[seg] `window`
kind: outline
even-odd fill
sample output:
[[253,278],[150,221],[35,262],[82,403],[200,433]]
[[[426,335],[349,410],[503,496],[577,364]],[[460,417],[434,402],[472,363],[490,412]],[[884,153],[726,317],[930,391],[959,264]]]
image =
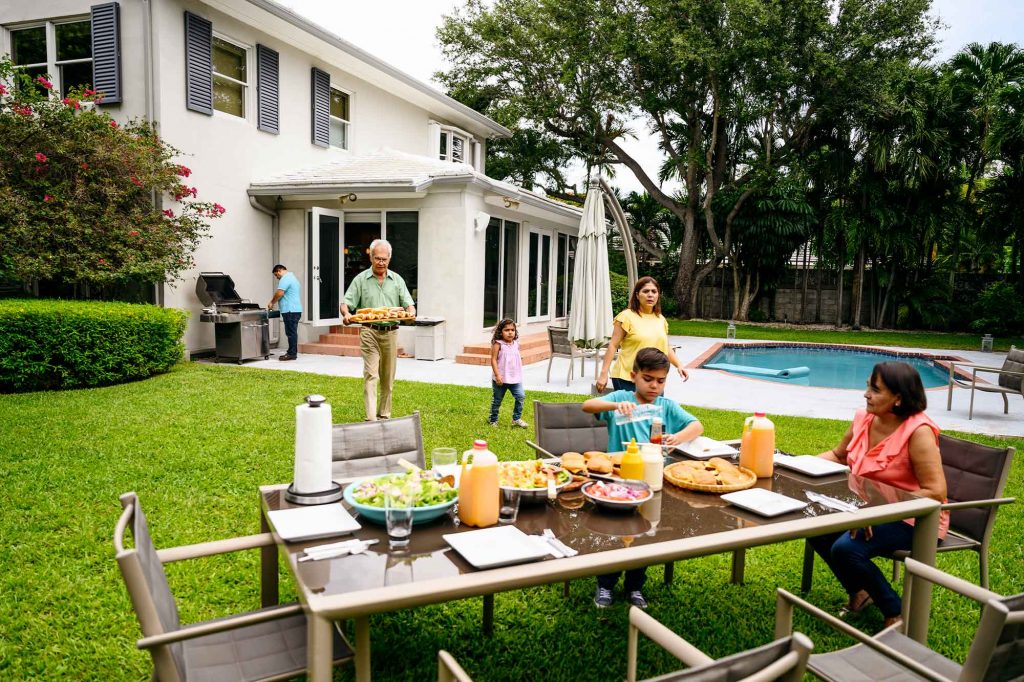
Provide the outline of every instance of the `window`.
[[213,85],[213,105],[215,110],[245,119],[248,87],[248,52],[245,48],[218,37],[214,37],[212,43]]
[[385,237],[392,246],[392,259],[389,267],[402,276],[414,301],[418,301],[418,213],[414,211],[387,211]]
[[449,127],[441,126],[438,154],[438,158],[443,161],[449,161],[455,163],[466,163],[474,166],[472,151],[475,140],[468,134],[463,131]]
[[91,24],[90,19],[60,22],[47,22],[43,25],[11,30],[12,61],[16,68],[25,72],[32,78],[48,74],[56,92],[65,97],[71,88],[90,85],[93,78],[92,65],[92,45]]
[[550,316],[549,301],[551,280],[550,271],[552,240],[551,234],[531,230],[529,234],[527,309],[527,318],[546,318]]
[[563,233],[559,233],[556,267],[557,271],[556,288],[556,318],[567,317],[571,302],[571,284],[574,271],[575,255],[577,238]]
[[335,88],[330,88],[330,131],[329,146],[348,150],[349,144],[349,127],[350,123],[349,108],[349,95]]
[[503,317],[516,317],[516,280],[518,269],[517,249],[519,224],[492,217],[486,229],[485,252],[484,315],[484,328],[491,328]]

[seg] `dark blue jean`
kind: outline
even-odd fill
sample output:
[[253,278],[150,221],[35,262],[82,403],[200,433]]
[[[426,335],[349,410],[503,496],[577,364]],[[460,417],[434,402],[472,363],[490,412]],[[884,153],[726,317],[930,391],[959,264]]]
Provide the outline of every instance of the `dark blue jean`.
[[815,552],[823,558],[849,595],[865,590],[886,618],[897,616],[901,614],[901,598],[871,559],[880,556],[891,556],[894,551],[911,549],[914,527],[902,521],[897,521],[873,526],[871,540],[865,540],[863,530],[858,531],[856,538],[851,538],[849,531],[824,535],[809,540]]
[[[632,592],[642,590],[646,580],[646,568],[644,567],[625,571],[624,590],[627,595]],[[622,572],[614,572],[616,573],[602,574],[597,577],[597,582],[600,587],[610,590],[613,590]]]
[[636,385],[634,382],[618,378],[612,377],[612,385],[615,390],[625,390],[635,392],[636,390]]
[[297,356],[297,332],[298,324],[302,313],[282,313],[281,316],[284,326],[284,330],[288,343],[287,355],[294,357]]
[[492,401],[489,421],[493,423],[497,422],[500,407],[506,391],[511,392],[515,401],[512,416],[512,421],[520,420],[523,411],[525,399],[525,390],[522,383],[510,384],[498,384],[492,380]]

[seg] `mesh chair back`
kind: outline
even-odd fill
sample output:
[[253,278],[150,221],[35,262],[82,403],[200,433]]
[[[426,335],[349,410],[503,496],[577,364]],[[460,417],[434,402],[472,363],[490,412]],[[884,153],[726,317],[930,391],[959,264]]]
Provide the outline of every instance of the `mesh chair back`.
[[[151,539],[146,519],[135,492],[122,496],[122,504],[127,508],[129,504],[133,508],[130,527],[134,548],[120,553],[117,558],[144,635],[148,636],[180,629],[180,619],[175,600],[170,590],[164,570]],[[176,643],[168,646],[180,676],[185,669],[182,643]],[[155,612],[161,629],[157,631],[151,628],[142,614]],[[134,576],[141,576],[142,580],[136,580]]]
[[537,444],[554,455],[559,456],[566,452],[604,451],[609,447],[607,425],[593,415],[582,412],[582,403],[542,403],[535,400],[534,405],[535,433]]
[[573,347],[569,338],[569,331],[567,327],[553,327],[549,326],[548,331],[549,339],[552,355],[570,356],[573,355]]
[[[992,600],[984,608],[980,627],[965,663],[965,669],[972,664],[972,653],[987,659],[987,668],[983,680],[987,682],[1001,682],[1024,679],[1024,593],[1013,596]],[[989,654],[992,633],[987,632],[986,621],[1000,623],[997,642]],[[1002,608],[994,608],[993,602]],[[975,652],[976,647],[980,647],[981,651]]]
[[[1024,373],[1024,349],[1018,349],[1012,346],[1001,369],[1008,372]],[[1021,375],[999,374],[998,384],[1002,387],[1008,388],[1018,392],[1024,393],[1022,389],[1022,382],[1024,379]]]
[[[974,501],[997,498],[1003,494],[1012,461],[1013,448],[999,448],[983,445],[942,434],[938,437],[942,463],[947,485],[947,494],[950,502]],[[971,539],[981,542],[994,522],[998,507],[985,507],[970,509],[952,510],[950,514],[950,529]]]
[[[649,682],[738,682],[755,674],[787,655],[793,648],[793,637],[787,637],[757,648],[737,653],[700,666],[652,678]],[[776,679],[794,679],[794,673],[792,668]],[[794,669],[800,663],[794,659]]]
[[421,467],[426,467],[419,412],[409,416],[395,419],[334,425],[332,429],[332,472],[335,478],[347,478],[405,471],[397,461],[403,458]]

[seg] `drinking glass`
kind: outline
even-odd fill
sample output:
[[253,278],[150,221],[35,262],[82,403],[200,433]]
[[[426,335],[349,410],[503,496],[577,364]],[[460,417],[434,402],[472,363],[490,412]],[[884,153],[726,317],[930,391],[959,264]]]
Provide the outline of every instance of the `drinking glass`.
[[459,477],[459,467],[457,461],[457,452],[455,448],[447,447],[433,448],[431,455],[432,469],[440,477],[451,475],[457,482]]
[[399,497],[385,496],[385,510],[386,526],[389,539],[389,545],[392,550],[404,549],[409,545],[409,541],[412,530],[413,514],[412,501],[410,497],[403,498]]
[[499,524],[508,524],[515,523],[517,518],[520,501],[520,491],[507,488],[500,488]]

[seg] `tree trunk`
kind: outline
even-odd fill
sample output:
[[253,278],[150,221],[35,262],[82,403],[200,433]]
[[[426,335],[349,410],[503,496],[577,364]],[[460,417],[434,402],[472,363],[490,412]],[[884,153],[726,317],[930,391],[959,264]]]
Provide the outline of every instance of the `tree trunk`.
[[[881,327],[883,326],[886,312],[886,309],[890,299],[891,292],[893,291],[896,272],[896,261],[894,257],[890,270],[888,283],[884,295],[882,299],[878,316],[878,321],[876,326]],[[895,322],[891,325],[895,328]]]
[[806,321],[806,312],[809,272],[809,261],[810,239],[804,246],[803,271],[801,299],[799,322],[802,323]]
[[851,290],[851,328],[854,330],[860,330],[861,326],[861,316],[863,297],[863,284],[865,268],[865,249],[863,241],[861,241],[858,248],[855,260],[855,265]]
[[740,277],[738,264],[734,262],[731,267],[733,284],[732,300],[733,298],[731,319],[735,320],[740,319],[746,319],[739,317],[740,313]]
[[758,271],[754,276],[754,280],[753,287],[751,287],[751,277],[749,273],[745,273],[744,278],[743,292],[736,318],[741,321],[748,321],[750,308],[753,301],[756,297],[760,286],[759,275]]
[[878,263],[876,259],[872,257],[871,261],[872,267],[870,278],[868,279],[869,287],[868,299],[869,305],[868,319],[869,323],[872,327],[877,327],[876,320],[878,297]]
[[820,324],[822,320],[822,297],[823,275],[823,261],[822,257],[823,253],[824,235],[824,223],[822,223],[819,230],[819,236],[817,244],[816,279],[816,305],[814,322]]
[[[687,216],[684,226],[683,242],[680,249],[680,258],[674,291],[680,310],[680,315],[689,318],[695,315],[695,307],[696,293],[694,289],[698,284],[695,278],[698,239],[694,229],[693,218],[692,214]],[[689,302],[686,308],[683,308],[684,302]]]
[[837,255],[838,263],[837,267],[836,306],[835,327],[842,327],[843,311],[843,297],[844,281],[845,259],[845,235],[841,232],[838,236]]

